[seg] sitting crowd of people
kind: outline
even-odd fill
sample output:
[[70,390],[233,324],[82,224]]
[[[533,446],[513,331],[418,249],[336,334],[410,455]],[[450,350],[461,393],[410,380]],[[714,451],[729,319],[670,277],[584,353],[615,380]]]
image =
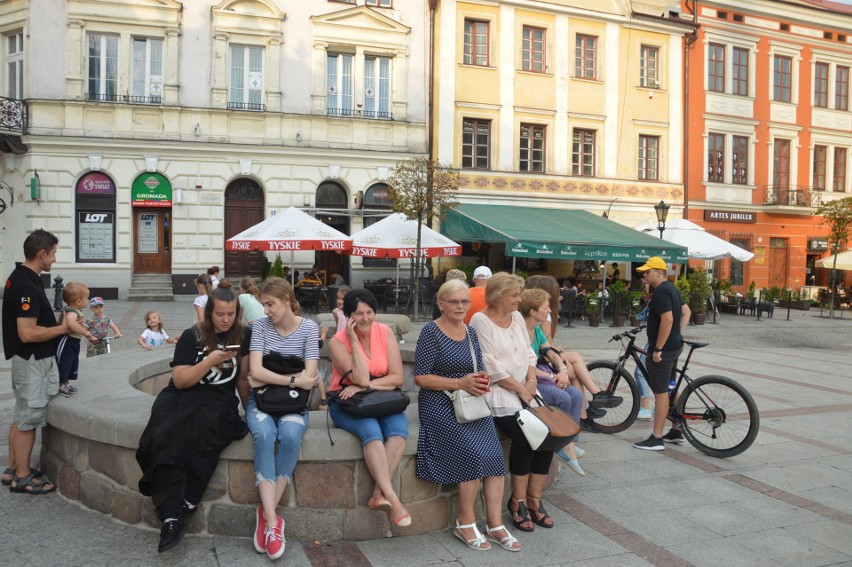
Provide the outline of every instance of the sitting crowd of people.
[[[532,450],[514,416],[538,394],[579,421],[598,408],[616,406],[621,400],[599,390],[590,377],[580,354],[553,348],[552,306],[559,298],[559,285],[550,276],[524,279],[504,272],[493,274],[485,267],[477,271],[475,288],[482,302],[473,313],[472,292],[463,278],[448,278],[437,292],[437,317],[422,329],[415,349],[414,378],[417,385],[419,426],[416,476],[430,483],[458,486],[458,515],[453,534],[472,549],[487,551],[494,545],[516,553],[523,545],[502,522],[504,475],[510,474],[511,493],[505,505],[513,528],[523,532],[555,525],[541,500],[555,451]],[[286,279],[271,277],[259,289],[250,281],[241,281],[242,298],[225,278],[214,289],[202,280],[206,297],[199,322],[179,336],[172,365],[172,379],[156,399],[136,456],[143,473],[139,491],[151,497],[162,524],[159,552],[173,548],[181,539],[226,446],[250,433],[254,444],[255,481],[261,502],[256,512],[253,548],[275,560],[283,555],[286,543],[284,519],[278,509],[290,483],[310,416],[307,406],[276,410],[261,403],[271,388],[308,392],[322,380],[318,371],[320,330],[313,320],[302,317],[294,289]],[[336,328],[328,341],[332,369],[328,392],[328,413],[334,425],[358,438],[374,485],[367,507],[386,512],[391,523],[402,528],[415,522],[392,483],[405,451],[409,430],[404,408],[388,415],[366,416],[353,413],[348,402],[370,393],[397,391],[405,382],[400,346],[389,326],[376,322],[377,300],[369,290],[341,288],[335,313]],[[464,424],[456,420],[450,393],[459,390],[485,399],[492,414]],[[579,476],[585,474],[578,460],[584,453],[575,438],[556,454]],[[266,361],[274,353],[300,363],[291,371],[275,371]],[[474,505],[482,488],[486,528],[479,532]],[[508,459],[504,457],[499,435],[509,438]],[[239,416],[238,405],[243,404],[245,421]]]

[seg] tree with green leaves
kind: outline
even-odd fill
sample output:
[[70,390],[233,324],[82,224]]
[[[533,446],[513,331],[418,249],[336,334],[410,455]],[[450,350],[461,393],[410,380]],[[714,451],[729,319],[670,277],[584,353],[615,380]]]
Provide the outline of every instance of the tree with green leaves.
[[831,303],[829,315],[833,319],[836,288],[836,269],[837,255],[840,251],[840,247],[849,239],[852,228],[852,197],[846,197],[842,199],[823,202],[816,208],[814,214],[822,217],[821,226],[826,226],[829,231],[828,237],[829,247],[833,251],[834,257],[830,279],[830,291]]
[[443,221],[448,210],[456,206],[455,196],[458,187],[459,171],[422,155],[397,162],[387,182],[389,198],[392,202],[392,211],[404,214],[409,219],[417,221],[417,252],[414,258],[414,282],[413,295],[415,320],[419,318],[419,300],[421,265],[420,249],[421,245],[421,230],[424,219],[432,220],[433,217]]

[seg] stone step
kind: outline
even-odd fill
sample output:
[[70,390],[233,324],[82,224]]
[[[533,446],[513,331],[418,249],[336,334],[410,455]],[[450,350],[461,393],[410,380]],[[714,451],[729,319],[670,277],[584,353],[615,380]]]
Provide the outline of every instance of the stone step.
[[128,300],[133,301],[173,301],[173,295],[171,287],[165,287],[137,288],[131,287],[128,292]]
[[164,288],[171,289],[172,285],[171,281],[132,281],[130,288],[143,288],[147,289],[154,288]]

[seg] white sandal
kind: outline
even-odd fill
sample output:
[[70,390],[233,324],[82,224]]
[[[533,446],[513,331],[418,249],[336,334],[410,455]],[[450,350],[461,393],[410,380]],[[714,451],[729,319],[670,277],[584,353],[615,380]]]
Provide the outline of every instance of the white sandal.
[[[466,544],[469,548],[479,551],[486,551],[491,549],[491,547],[484,536],[478,530],[476,523],[473,523],[465,525],[461,525],[456,520],[456,526],[453,532],[455,536]],[[464,537],[460,530],[463,529],[472,529],[476,537],[469,540]],[[487,547],[482,546],[487,544]]]
[[[507,530],[503,524],[494,528],[486,527],[486,537],[499,545],[505,550],[513,552],[518,552],[522,549],[519,547],[516,548],[512,546],[519,541]],[[507,536],[503,538],[498,538],[490,534],[504,530]]]

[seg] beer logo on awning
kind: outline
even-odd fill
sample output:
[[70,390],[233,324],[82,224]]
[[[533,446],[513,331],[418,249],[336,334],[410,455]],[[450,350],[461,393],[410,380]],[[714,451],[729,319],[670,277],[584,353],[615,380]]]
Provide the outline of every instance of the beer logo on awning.
[[156,177],[150,176],[144,181],[144,185],[148,187],[149,189],[153,190],[159,186],[160,185],[160,181],[155,178]]
[[291,229],[281,229],[275,233],[275,237],[285,238],[289,238],[295,236],[297,232]]

